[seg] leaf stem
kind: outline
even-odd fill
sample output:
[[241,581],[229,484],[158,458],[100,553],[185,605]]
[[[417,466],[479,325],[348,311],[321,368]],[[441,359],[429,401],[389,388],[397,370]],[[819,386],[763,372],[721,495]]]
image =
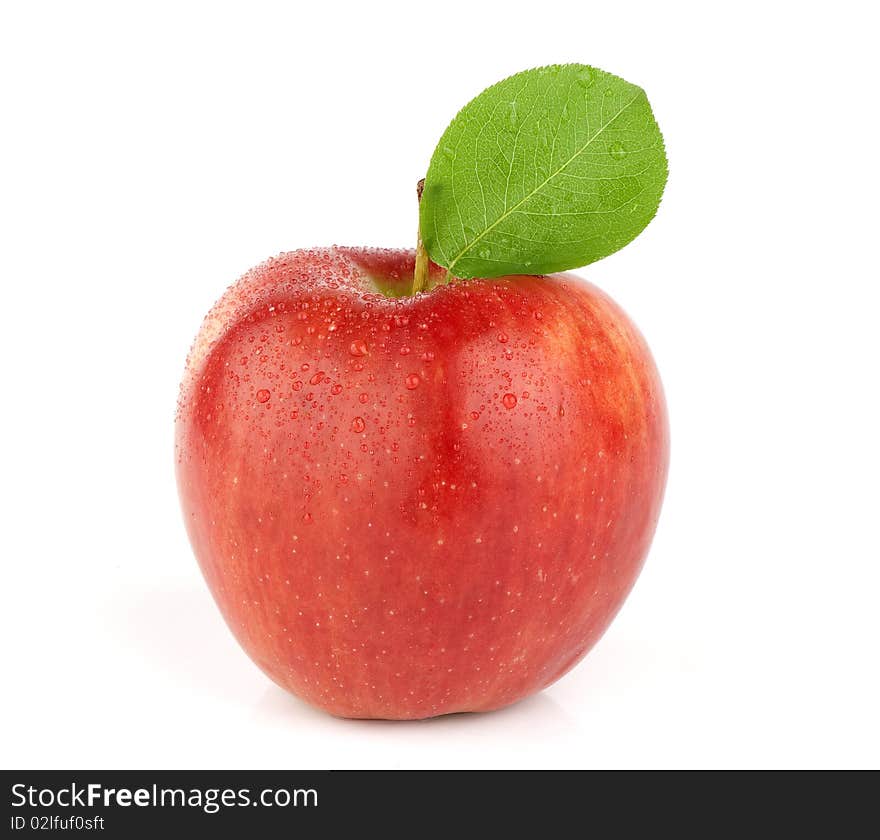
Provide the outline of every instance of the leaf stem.
[[[417,294],[425,289],[429,275],[429,260],[427,252],[424,246],[419,225],[417,237],[417,242],[414,271],[412,290],[413,295]],[[419,180],[417,187],[417,194],[418,200],[420,203],[425,183],[425,178]]]

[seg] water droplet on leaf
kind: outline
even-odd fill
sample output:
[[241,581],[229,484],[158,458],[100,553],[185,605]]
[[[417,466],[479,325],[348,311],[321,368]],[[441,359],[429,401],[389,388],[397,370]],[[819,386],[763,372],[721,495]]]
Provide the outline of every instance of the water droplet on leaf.
[[589,88],[593,83],[593,74],[591,70],[585,67],[578,72],[577,77],[577,83],[583,88]]

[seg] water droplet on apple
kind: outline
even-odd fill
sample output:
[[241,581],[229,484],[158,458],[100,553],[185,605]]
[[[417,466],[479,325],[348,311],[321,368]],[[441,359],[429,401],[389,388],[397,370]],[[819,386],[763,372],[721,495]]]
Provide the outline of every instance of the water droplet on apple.
[[310,384],[315,385],[319,384],[322,382],[324,375],[324,371],[318,371],[309,380]]
[[508,339],[508,338],[507,334],[502,333],[498,335],[498,341],[501,343],[507,343]]
[[502,398],[502,402],[503,406],[507,409],[513,409],[517,404],[517,398],[514,394],[510,393],[506,393]]
[[331,390],[331,394],[336,395],[337,395],[342,392],[342,387],[341,385],[337,383],[332,386]]
[[270,396],[270,391],[266,389],[259,389],[256,394],[256,398],[259,403],[265,403],[269,400]]
[[307,512],[302,516],[302,521],[306,524],[310,524],[313,520],[311,513]]
[[410,354],[411,350],[412,349],[408,346],[404,345],[399,350],[399,354],[403,356]]
[[419,376],[415,373],[411,373],[406,377],[405,384],[407,389],[413,390],[419,386],[421,380]]
[[367,352],[367,344],[362,340],[356,340],[351,342],[349,349],[350,354],[353,356],[364,356]]
[[364,419],[359,416],[353,419],[351,426],[351,430],[356,433],[362,433],[365,429],[366,425]]
[[361,393],[358,398],[360,403],[362,404],[366,404],[368,400],[368,394],[366,393]]

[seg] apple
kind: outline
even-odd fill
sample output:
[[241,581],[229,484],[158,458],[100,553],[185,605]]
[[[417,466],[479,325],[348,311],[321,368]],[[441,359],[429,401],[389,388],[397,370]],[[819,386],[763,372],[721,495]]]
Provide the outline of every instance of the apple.
[[179,489],[189,537],[209,588],[235,637],[257,665],[278,685],[334,715],[353,718],[418,719],[449,713],[498,709],[543,689],[571,669],[602,636],[636,580],[657,524],[667,473],[669,445],[664,397],[656,368],[642,336],[621,309],[597,288],[569,274],[444,282],[432,264],[432,290],[412,296],[413,251],[336,248],[286,253],[252,270],[226,292],[205,320],[188,359],[176,419],[176,464]]

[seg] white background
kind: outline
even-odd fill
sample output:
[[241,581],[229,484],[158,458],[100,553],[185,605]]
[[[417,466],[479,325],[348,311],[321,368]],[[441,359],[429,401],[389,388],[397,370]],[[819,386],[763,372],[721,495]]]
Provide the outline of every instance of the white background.
[[[1,762],[8,767],[731,767],[879,766],[880,760],[878,481],[878,66],[869,3],[481,3],[448,1],[429,4],[242,3],[238,4],[4,3],[0,15],[0,368],[2,372],[2,705]],[[269,683],[233,642],[201,579],[179,516],[172,462],[173,407],[187,349],[209,305],[247,268],[280,251],[329,243],[411,246],[416,224],[415,187],[445,126],[460,106],[489,84],[523,68],[566,60],[593,64],[645,86],[666,139],[671,176],[660,214],[635,244],[582,272],[623,304],[648,337],[666,384],[673,435],[672,469],[661,524],[644,574],[614,625],[587,659],[553,688],[504,712],[405,724],[339,721],[311,709]]]

